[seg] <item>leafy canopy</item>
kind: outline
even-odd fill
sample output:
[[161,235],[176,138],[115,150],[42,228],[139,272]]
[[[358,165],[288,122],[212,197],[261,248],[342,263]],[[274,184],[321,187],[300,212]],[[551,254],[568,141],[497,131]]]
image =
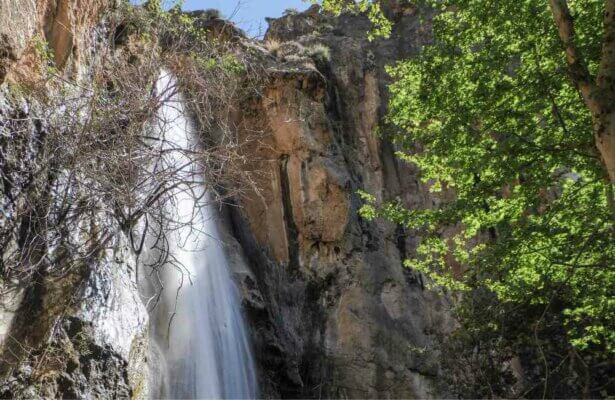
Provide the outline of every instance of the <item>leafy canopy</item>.
[[[322,0],[322,6],[326,11],[331,12],[337,15],[343,12],[360,13],[366,14],[374,25],[372,31],[367,32],[368,38],[372,40],[377,37],[387,37],[391,34],[392,24],[390,20],[385,17],[379,2],[375,2],[370,0],[360,0],[356,1],[352,0]],[[316,0],[311,0],[314,2],[319,2]]]

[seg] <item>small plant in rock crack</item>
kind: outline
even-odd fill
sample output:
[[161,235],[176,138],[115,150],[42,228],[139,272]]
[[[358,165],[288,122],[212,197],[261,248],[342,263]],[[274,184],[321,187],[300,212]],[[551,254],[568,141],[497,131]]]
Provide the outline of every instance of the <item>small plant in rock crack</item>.
[[331,53],[329,47],[319,43],[314,45],[313,45],[306,48],[306,52],[314,61],[327,63],[331,61]]

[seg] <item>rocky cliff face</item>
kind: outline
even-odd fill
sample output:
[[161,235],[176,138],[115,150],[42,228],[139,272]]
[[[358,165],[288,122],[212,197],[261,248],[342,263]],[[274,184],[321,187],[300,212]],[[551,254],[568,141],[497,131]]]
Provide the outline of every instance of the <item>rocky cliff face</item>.
[[425,290],[422,276],[401,266],[403,261],[414,249],[416,240],[400,228],[384,222],[369,223],[358,217],[357,210],[361,203],[356,191],[364,190],[385,199],[398,198],[411,207],[429,205],[434,201],[419,181],[418,171],[396,161],[392,144],[385,139],[387,131],[379,130],[387,102],[385,65],[413,54],[427,37],[411,9],[397,9],[395,31],[390,39],[369,42],[365,34],[370,28],[368,21],[360,16],[329,17],[313,9],[271,21],[264,41],[279,61],[271,73],[272,79],[261,102],[243,116],[244,127],[270,133],[252,152],[261,162],[258,169],[268,171],[260,194],[241,201],[241,208],[233,210],[235,231],[250,259],[265,306],[251,311],[258,354],[265,377],[265,389],[286,397],[429,397],[441,395],[435,385],[439,372],[435,357],[434,334],[445,332],[449,324],[446,301]]
[[[0,164],[0,266],[4,276],[11,276],[7,271],[19,265],[25,273],[12,279],[0,280],[0,398],[89,398],[140,397],[147,392],[147,313],[135,285],[136,260],[124,235],[117,224],[101,218],[96,209],[79,211],[72,230],[52,237],[53,227],[48,242],[38,236],[34,225],[52,222],[43,214],[54,207],[50,194],[52,185],[62,185],[62,180],[50,165],[42,161],[50,159],[43,144],[51,133],[51,121],[57,113],[36,96],[34,83],[51,62],[65,78],[84,88],[96,63],[102,40],[108,33],[102,16],[115,6],[113,1],[15,1],[0,4]],[[71,255],[96,240],[102,226],[111,228],[107,250],[80,257],[77,264]],[[61,95],[60,88],[48,86],[43,89],[49,97]]]
[[85,1],[65,0],[43,0],[39,1],[19,0],[7,0],[0,5],[0,83],[6,78],[7,74],[12,74],[15,79],[23,79],[37,70],[39,66],[33,51],[39,39],[47,41],[52,51],[55,63],[59,68],[71,70],[75,73],[77,68],[86,66],[84,58],[92,46],[93,30],[100,21],[101,14],[114,6],[116,0],[89,0]]
[[[385,65],[414,54],[429,35],[411,8],[389,7],[396,26],[391,39],[368,42],[369,21],[360,16],[329,17],[313,9],[271,21],[264,43],[249,44],[262,53],[267,77],[261,96],[242,106],[235,122],[241,135],[259,137],[245,150],[258,174],[258,190],[236,199],[234,207],[227,207],[225,224],[229,253],[243,295],[258,363],[262,394],[266,397],[374,397],[421,398],[442,396],[435,338],[451,327],[447,301],[426,290],[422,275],[402,267],[402,260],[412,253],[418,240],[400,227],[382,221],[366,222],[357,215],[361,202],[356,191],[364,190],[386,200],[398,198],[410,207],[430,205],[436,201],[419,182],[418,170],[398,163],[382,123],[387,101]],[[138,397],[147,393],[147,314],[139,298],[134,274],[138,266],[119,229],[108,252],[59,280],[35,279],[28,288],[3,297],[2,380],[0,391],[3,396],[102,397]],[[99,8],[111,6],[97,1],[92,8],[82,7],[82,2],[66,0],[33,4],[26,0],[15,0],[0,12],[2,19],[23,19],[20,32],[0,31],[0,79],[10,79],[28,60],[29,39],[39,31],[53,47],[56,64],[72,72],[88,68],[78,55],[93,50],[99,21]],[[36,113],[36,107],[20,110],[6,104],[2,108],[3,118],[12,113]],[[33,138],[45,127],[34,124],[29,129]],[[9,145],[1,141],[5,168]],[[7,125],[4,134],[9,139],[14,129]]]

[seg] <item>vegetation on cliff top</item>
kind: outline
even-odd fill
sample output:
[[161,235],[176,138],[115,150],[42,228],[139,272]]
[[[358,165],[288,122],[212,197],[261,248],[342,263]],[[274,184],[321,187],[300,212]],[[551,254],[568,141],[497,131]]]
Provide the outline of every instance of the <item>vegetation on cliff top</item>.
[[[602,396],[613,389],[612,375],[615,352],[615,205],[613,195],[615,152],[615,79],[615,1],[587,0],[516,1],[440,0],[406,3],[420,10],[437,9],[432,25],[434,42],[424,47],[417,58],[400,62],[388,69],[393,79],[388,122],[398,128],[394,137],[402,160],[417,164],[431,190],[455,197],[436,209],[408,210],[398,203],[376,204],[374,196],[363,192],[366,203],[361,212],[365,218],[385,217],[419,233],[424,239],[406,266],[426,273],[440,289],[462,294],[457,309],[461,326],[455,336],[464,346],[448,341],[457,351],[456,369],[461,376],[474,366],[476,385],[459,379],[456,384],[472,396],[521,396],[540,397],[569,395]],[[506,373],[514,356],[521,359],[527,385],[519,393],[507,392],[513,376]],[[365,0],[349,7],[369,10],[382,34],[383,14],[378,3]],[[324,7],[337,13],[349,6],[346,1],[326,0]]]

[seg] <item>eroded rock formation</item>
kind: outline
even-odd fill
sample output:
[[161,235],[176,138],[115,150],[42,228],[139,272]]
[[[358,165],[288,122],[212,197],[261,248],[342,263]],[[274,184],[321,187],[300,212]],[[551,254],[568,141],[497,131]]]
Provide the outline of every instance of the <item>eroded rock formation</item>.
[[264,41],[275,47],[278,63],[271,72],[272,79],[261,102],[244,115],[244,127],[270,133],[252,152],[261,160],[260,169],[268,171],[259,195],[243,200],[239,209],[232,210],[236,232],[249,257],[266,306],[253,314],[258,354],[273,394],[292,397],[429,397],[439,395],[435,385],[438,373],[433,341],[434,333],[445,332],[449,324],[446,301],[425,290],[421,276],[403,267],[402,262],[414,249],[415,239],[405,234],[401,228],[381,221],[370,223],[361,219],[357,212],[361,202],[356,191],[361,189],[385,199],[398,198],[410,206],[428,205],[434,201],[419,181],[418,170],[396,161],[391,143],[376,134],[386,109],[386,75],[383,65],[414,54],[425,35],[411,9],[398,11],[396,28],[391,39],[369,42],[365,34],[370,28],[367,20],[359,16],[329,17],[313,9],[271,21]]
[[[267,81],[260,97],[240,106],[235,121],[241,134],[259,137],[245,150],[253,164],[248,167],[258,170],[258,190],[235,200],[235,206],[226,208],[225,228],[229,253],[242,293],[255,347],[262,393],[266,397],[340,397],[427,398],[447,394],[438,384],[437,337],[451,327],[447,301],[426,290],[421,275],[403,267],[402,261],[414,251],[417,240],[399,227],[382,221],[366,222],[357,215],[361,203],[357,190],[364,190],[384,199],[400,199],[409,207],[430,205],[436,201],[420,183],[418,170],[397,161],[382,123],[387,101],[385,65],[416,53],[420,44],[428,39],[428,29],[419,23],[412,8],[390,7],[396,26],[390,39],[368,42],[369,21],[361,16],[328,17],[312,6],[308,11],[272,20],[264,42],[249,44],[263,53]],[[3,296],[3,331],[0,394],[6,397],[138,397],[147,395],[147,314],[139,298],[134,276],[137,265],[119,229],[108,252],[60,280],[46,280],[44,276],[12,297]],[[54,50],[55,65],[76,71],[85,67],[78,55],[92,50],[101,9],[110,4],[67,0],[34,3],[28,0],[13,0],[11,4],[0,6],[2,22],[22,20],[17,32],[0,23],[0,80],[25,71],[18,66],[27,64],[29,40],[41,32]],[[56,358],[42,370],[39,363],[51,354]],[[5,105],[1,114],[20,112]],[[45,127],[31,126],[32,136]],[[30,106],[24,113],[37,113]]]

